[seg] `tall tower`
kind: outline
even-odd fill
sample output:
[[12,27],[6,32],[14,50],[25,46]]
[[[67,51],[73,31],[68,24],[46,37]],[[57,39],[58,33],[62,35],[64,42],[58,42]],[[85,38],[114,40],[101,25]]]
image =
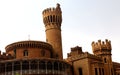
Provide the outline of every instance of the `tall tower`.
[[63,59],[62,50],[62,45],[61,30],[62,16],[62,10],[61,12],[60,4],[57,4],[56,8],[48,8],[44,10],[42,14],[43,14],[43,21],[45,25],[46,31],[45,29],[46,33],[46,41],[52,45],[54,50],[53,51],[53,56],[54,58]]
[[96,42],[92,42],[92,48],[94,55],[102,57],[104,65],[105,75],[114,75],[113,64],[112,63],[112,59],[111,54],[112,56],[111,52],[112,48],[111,47],[111,41],[108,41],[106,38],[105,43],[103,40],[101,43],[101,40],[97,40],[99,41],[95,43]]

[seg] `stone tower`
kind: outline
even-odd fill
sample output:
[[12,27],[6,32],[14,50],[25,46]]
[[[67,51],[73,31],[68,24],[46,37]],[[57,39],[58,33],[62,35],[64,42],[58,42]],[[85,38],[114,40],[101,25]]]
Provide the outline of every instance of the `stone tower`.
[[112,56],[111,52],[112,48],[111,47],[111,41],[108,41],[106,38],[105,43],[103,40],[101,43],[101,40],[97,40],[99,41],[95,43],[96,42],[92,42],[92,48],[94,55],[102,57],[104,65],[105,75],[114,75],[113,67],[112,60],[111,54]]
[[43,14],[43,21],[45,25],[46,31],[45,29],[46,33],[46,41],[52,45],[53,47],[53,56],[54,58],[63,59],[62,50],[62,45],[61,30],[62,16],[62,10],[61,12],[60,4],[57,4],[56,8],[48,8],[44,10],[42,14]]

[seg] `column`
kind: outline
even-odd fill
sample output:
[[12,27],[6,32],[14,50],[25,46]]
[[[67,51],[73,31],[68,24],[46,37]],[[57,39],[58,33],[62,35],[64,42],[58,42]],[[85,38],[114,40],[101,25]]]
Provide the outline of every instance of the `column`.
[[60,73],[59,70],[60,72],[59,64],[58,62],[58,74]]
[[12,62],[12,75],[14,75],[14,62]]
[[54,62],[52,62],[52,72],[54,75]]
[[102,68],[102,75],[104,75],[104,68]]
[[47,61],[45,61],[46,73],[47,75]]
[[99,67],[98,66],[97,71],[98,75],[100,75]]
[[37,61],[38,67],[38,75],[39,73],[39,60]]
[[31,74],[31,65],[30,67],[31,63],[29,60],[29,74]]
[[21,70],[20,74],[22,75],[22,62],[20,62],[20,66]]
[[98,69],[96,68],[94,68],[95,72],[95,75],[96,75],[100,74],[98,73]]
[[6,75],[6,62],[5,64],[5,75]]

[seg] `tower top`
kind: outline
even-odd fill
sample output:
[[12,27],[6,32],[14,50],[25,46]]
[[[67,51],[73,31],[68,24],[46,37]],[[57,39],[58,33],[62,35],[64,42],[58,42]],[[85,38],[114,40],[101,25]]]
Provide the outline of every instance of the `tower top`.
[[111,41],[109,39],[109,42],[106,38],[105,42],[100,40],[97,41],[99,42],[95,42],[93,41],[91,45],[92,45],[93,54],[94,53],[98,53],[100,51],[106,51],[111,52],[111,48],[112,50],[111,45]]
[[42,13],[44,15],[50,13],[48,14],[52,13],[54,14],[55,13],[61,13],[61,11],[60,4],[58,2],[56,5],[56,9],[55,7],[45,9]]
[[[46,26],[52,24],[53,27],[54,25],[54,28],[57,28],[61,30],[60,25],[61,27],[62,19],[62,12],[60,6],[61,5],[57,3],[56,7],[48,8],[46,9],[42,12],[43,16],[43,21],[45,25]],[[46,28],[46,30],[47,30],[47,29]]]

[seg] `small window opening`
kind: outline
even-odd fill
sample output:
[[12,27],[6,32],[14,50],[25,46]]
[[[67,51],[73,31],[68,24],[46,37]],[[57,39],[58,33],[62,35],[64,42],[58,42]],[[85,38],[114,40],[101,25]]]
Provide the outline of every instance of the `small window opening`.
[[95,75],[98,75],[97,68],[95,68]]
[[82,70],[82,68],[79,68],[79,75],[83,75]]
[[24,50],[23,55],[24,56],[28,56],[28,50]]
[[104,57],[104,62],[107,63],[106,57],[105,59]]

